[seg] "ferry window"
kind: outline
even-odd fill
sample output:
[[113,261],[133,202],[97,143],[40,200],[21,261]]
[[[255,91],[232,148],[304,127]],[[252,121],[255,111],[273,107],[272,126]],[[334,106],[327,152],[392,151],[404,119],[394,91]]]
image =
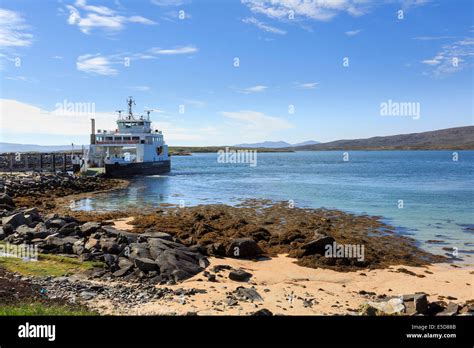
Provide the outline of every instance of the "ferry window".
[[132,136],[132,140],[137,141],[139,140],[139,137],[134,136],[133,138]]
[[109,141],[113,141],[113,137],[106,137],[106,140]]
[[126,141],[130,141],[130,137],[123,137],[123,140]]

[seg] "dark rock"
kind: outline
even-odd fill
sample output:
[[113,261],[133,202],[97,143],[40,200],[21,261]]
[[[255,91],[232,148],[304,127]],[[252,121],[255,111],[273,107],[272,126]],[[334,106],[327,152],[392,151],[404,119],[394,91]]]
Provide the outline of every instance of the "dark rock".
[[4,217],[2,219],[2,225],[9,225],[14,230],[18,227],[20,226],[28,223],[28,221],[25,217],[23,213],[19,212],[21,213],[17,213],[10,216]]
[[88,222],[80,226],[80,230],[84,236],[88,236],[97,231],[100,227],[101,226],[100,223],[94,222]]
[[237,299],[249,301],[253,302],[256,301],[263,301],[263,299],[257,291],[253,288],[238,287],[234,292],[234,293],[237,298]]
[[452,316],[457,314],[459,309],[459,308],[458,304],[451,302],[449,302],[447,307],[441,312],[436,315],[441,316]]
[[326,245],[331,245],[335,242],[334,238],[326,235],[320,234],[318,233],[315,239],[314,240],[303,245],[301,247],[304,251],[303,255],[313,255],[315,254],[324,255],[326,250],[325,249]]
[[251,314],[253,316],[273,316],[273,314],[270,310],[263,308]]
[[420,293],[418,294],[403,295],[402,298],[404,302],[405,308],[405,312],[408,314],[426,314],[428,310],[428,302],[426,294]]
[[122,277],[128,274],[129,272],[132,268],[131,264],[130,266],[125,267],[121,268],[113,273],[111,274],[115,277]]
[[15,208],[15,204],[12,198],[8,195],[4,193],[0,194],[0,205],[2,205],[4,209],[8,210],[12,210]]
[[204,256],[190,252],[184,246],[184,249],[171,249],[165,250],[156,258],[156,262],[158,263],[162,277],[172,279],[179,281],[190,278],[204,269],[199,264],[199,259]]
[[232,240],[226,251],[227,256],[235,258],[252,258],[257,256],[263,253],[261,249],[258,245],[253,239],[249,238],[240,238]]
[[234,270],[230,271],[229,275],[229,279],[236,281],[248,281],[252,276],[252,274],[241,269],[237,270]]
[[135,258],[134,263],[135,261],[135,266],[142,271],[147,272],[156,271],[154,270],[159,270],[159,268],[157,262],[156,262],[151,259],[147,258],[143,258],[137,257],[139,258]]
[[51,219],[46,221],[45,223],[48,229],[49,228],[56,228],[60,229],[62,227],[66,224],[66,221],[62,219],[56,218],[55,219]]
[[146,243],[134,243],[130,244],[127,250],[126,257],[127,255],[130,259],[143,258],[151,258],[151,256]]
[[119,254],[121,250],[121,248],[119,244],[115,241],[115,238],[101,238],[99,244],[102,251],[114,254]]
[[16,233],[23,238],[29,239],[33,236],[34,230],[34,229],[29,227],[26,225],[22,225],[16,228]]
[[116,268],[116,264],[118,260],[118,257],[115,255],[109,254],[105,254],[103,255],[105,263],[110,267],[108,268]]
[[217,273],[221,271],[222,270],[232,270],[233,268],[229,265],[215,265],[212,269],[213,272]]
[[69,235],[75,232],[75,230],[78,225],[76,222],[71,222],[64,224],[58,231],[59,234],[64,235]]
[[163,232],[147,231],[144,233],[140,235],[145,237],[152,238],[158,238],[170,241],[172,240],[172,236],[170,234]]

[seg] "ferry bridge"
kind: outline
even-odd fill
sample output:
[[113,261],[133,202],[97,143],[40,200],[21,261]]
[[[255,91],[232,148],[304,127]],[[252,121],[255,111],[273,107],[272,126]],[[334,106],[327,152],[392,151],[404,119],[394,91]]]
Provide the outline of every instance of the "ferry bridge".
[[13,172],[36,171],[45,171],[49,172],[64,171],[79,171],[82,155],[82,151],[74,151],[76,152],[60,153],[0,153],[0,172]]

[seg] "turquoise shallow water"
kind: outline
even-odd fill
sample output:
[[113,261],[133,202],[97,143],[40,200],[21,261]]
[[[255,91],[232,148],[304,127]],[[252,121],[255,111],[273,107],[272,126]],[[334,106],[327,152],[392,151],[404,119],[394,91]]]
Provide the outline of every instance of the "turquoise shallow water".
[[[77,201],[76,209],[88,210],[121,209],[126,207],[157,206],[161,203],[167,203],[191,205],[217,203],[235,204],[246,198],[260,198],[281,201],[293,200],[296,206],[335,208],[359,214],[381,215],[401,233],[417,239],[424,248],[442,253],[441,247],[458,247],[460,257],[469,257],[474,251],[474,231],[468,229],[474,227],[474,151],[458,151],[459,161],[453,161],[453,151],[349,151],[349,161],[343,161],[343,151],[325,151],[323,152],[259,153],[256,167],[245,164],[229,164],[217,163],[217,153],[200,154],[184,157],[172,157],[172,174],[134,178],[127,189],[114,191],[105,196]],[[431,239],[444,240],[445,244],[436,245],[425,242]],[[399,208],[399,200],[403,200],[403,208]]]

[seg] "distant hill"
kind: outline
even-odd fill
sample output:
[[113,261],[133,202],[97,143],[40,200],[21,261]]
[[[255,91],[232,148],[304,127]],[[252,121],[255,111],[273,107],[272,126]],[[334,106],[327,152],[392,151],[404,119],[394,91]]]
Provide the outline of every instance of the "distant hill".
[[295,144],[291,144],[284,141],[268,141],[256,143],[247,143],[234,145],[234,147],[245,148],[280,148],[293,147],[307,145],[317,144],[320,143],[315,141],[309,140],[311,141],[307,141]]
[[467,126],[426,132],[387,136],[381,136],[364,139],[345,140],[341,140],[324,143],[294,147],[288,148],[299,151],[324,150],[474,150],[474,126]]
[[321,142],[310,140],[308,141],[307,141],[299,143],[294,144],[291,146],[298,147],[296,146],[300,146],[311,145],[318,144]]
[[[6,143],[0,142],[0,153],[13,152],[49,152],[68,151],[72,149],[72,145],[46,145],[24,144]],[[75,145],[74,148],[76,151],[82,149],[82,145]]]

